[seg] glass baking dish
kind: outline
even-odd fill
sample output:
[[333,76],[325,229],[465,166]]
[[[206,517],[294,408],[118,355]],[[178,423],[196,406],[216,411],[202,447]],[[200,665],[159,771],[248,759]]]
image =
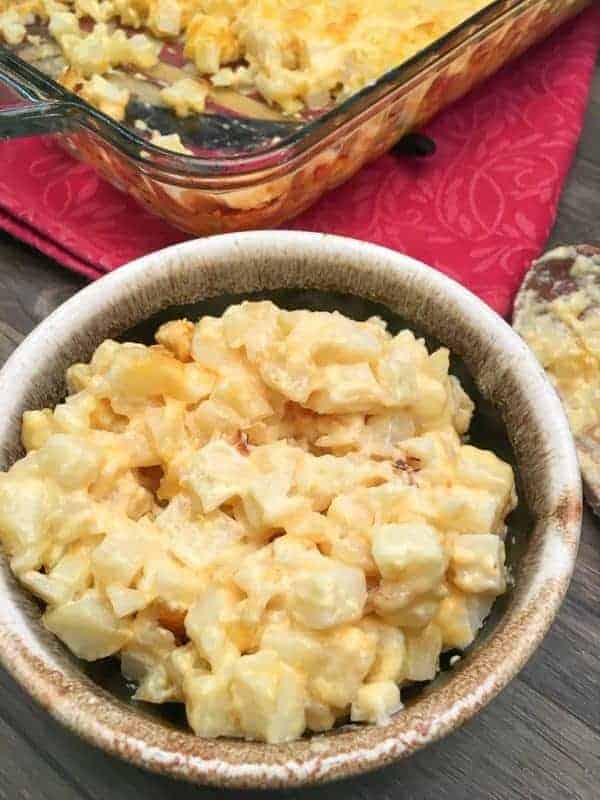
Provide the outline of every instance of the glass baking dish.
[[[249,115],[219,107],[215,113],[203,115],[193,131],[194,155],[179,154],[150,144],[133,125],[119,124],[61,86],[35,66],[4,47],[0,47],[0,106],[0,139],[52,133],[76,157],[89,163],[104,177],[158,215],[182,229],[197,235],[275,226],[303,211],[326,191],[351,177],[361,166],[387,150],[405,134],[425,123],[428,119],[589,4],[590,0],[496,0],[391,72],[342,103],[311,120],[284,118],[257,103]],[[151,124],[156,124],[157,109],[146,108]]]

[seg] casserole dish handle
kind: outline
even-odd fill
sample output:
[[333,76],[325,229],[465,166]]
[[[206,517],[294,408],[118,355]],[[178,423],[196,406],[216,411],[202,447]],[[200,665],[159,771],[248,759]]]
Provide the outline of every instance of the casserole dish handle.
[[[50,80],[5,49],[0,47],[0,140],[67,131],[77,127],[80,110],[67,93],[62,91]],[[11,99],[2,101],[5,88],[10,91]],[[17,104],[13,98],[15,94],[27,102]]]

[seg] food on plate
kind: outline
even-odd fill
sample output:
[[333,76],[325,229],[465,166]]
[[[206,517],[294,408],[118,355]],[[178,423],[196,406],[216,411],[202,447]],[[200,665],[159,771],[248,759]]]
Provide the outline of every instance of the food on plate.
[[159,328],[152,346],[106,340],[87,364],[75,364],[67,370],[68,398],[55,408],[25,412],[21,434],[27,454],[0,477],[0,537],[17,578],[46,604],[42,622],[81,659],[120,658],[122,673],[138,685],[135,698],[152,703],[185,702],[189,723],[198,735],[242,737],[276,743],[330,728],[341,719],[381,724],[401,707],[401,686],[434,678],[442,651],[470,645],[496,597],[505,591],[505,520],[516,501],[512,468],[491,453],[464,443],[474,405],[449,370],[449,353],[444,347],[432,353],[407,329],[392,337],[379,317],[357,322],[335,312],[285,311],[266,301],[231,305],[221,317],[171,321]]
[[184,68],[179,80],[161,91],[162,100],[180,116],[202,112],[209,88],[227,88],[259,97],[287,114],[323,108],[347,98],[427,46],[488,4],[481,0],[454,0],[446,5],[433,0],[379,0],[367,4],[358,0],[289,0],[47,0],[0,0],[0,34],[11,46],[23,43],[33,22],[47,24],[50,35],[59,46],[68,66],[60,81],[114,118],[123,119],[130,93],[121,86],[119,99],[109,79],[115,69],[125,68],[131,71],[149,71],[159,63],[164,46],[167,50],[167,62],[179,62]]
[[515,305],[514,326],[535,353],[561,397],[574,435],[588,499],[596,511],[600,514],[600,246],[580,245],[555,248],[535,262],[525,278]]

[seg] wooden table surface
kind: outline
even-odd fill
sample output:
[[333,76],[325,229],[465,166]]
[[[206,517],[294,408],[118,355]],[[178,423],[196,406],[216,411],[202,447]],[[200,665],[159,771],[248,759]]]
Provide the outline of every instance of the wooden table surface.
[[[587,510],[576,571],[564,606],[537,654],[508,688],[472,721],[446,739],[393,766],[351,781],[287,793],[285,797],[342,800],[369,798],[407,800],[598,800],[600,793],[600,524]],[[79,740],[37,707],[7,674],[0,670],[0,800],[124,800],[128,798],[187,800],[229,800],[237,794],[195,787],[153,776],[110,757]],[[0,233],[0,365],[24,335],[61,302],[85,283],[32,249]],[[573,167],[561,200],[558,218],[550,243],[600,240],[600,66],[596,72],[586,124]],[[239,793],[250,799],[261,793]]]

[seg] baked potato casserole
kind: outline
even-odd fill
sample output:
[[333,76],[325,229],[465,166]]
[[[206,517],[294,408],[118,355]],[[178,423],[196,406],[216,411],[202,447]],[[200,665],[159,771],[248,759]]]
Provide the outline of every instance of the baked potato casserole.
[[83,660],[118,656],[124,676],[137,684],[136,699],[152,703],[184,702],[190,726],[202,737],[232,736],[277,743],[333,727],[338,720],[383,723],[401,707],[401,686],[434,678],[442,651],[470,645],[496,597],[505,591],[505,518],[517,502],[511,467],[492,453],[464,443],[474,405],[449,370],[449,353],[444,347],[431,353],[408,329],[392,336],[378,317],[358,323],[338,313],[282,310],[269,301],[231,305],[221,317],[170,321],[158,329],[155,345],[103,341],[88,364],[74,364],[67,372],[69,395],[58,407],[24,413],[22,435],[26,455],[0,476],[0,537],[17,579],[46,604],[42,623]]
[[245,94],[258,94],[264,101],[287,114],[325,108],[352,95],[423,49],[487,4],[481,0],[453,0],[452,4],[434,0],[379,0],[367,4],[356,0],[151,0],[0,0],[0,36],[11,45],[21,44],[28,35],[28,25],[42,21],[62,51],[68,66],[58,80],[117,120],[123,119],[130,94],[128,88],[110,81],[114,70],[121,67],[143,73],[158,64],[163,48],[178,53],[186,75],[161,90],[162,101],[181,117],[203,111],[210,87],[228,87]]

